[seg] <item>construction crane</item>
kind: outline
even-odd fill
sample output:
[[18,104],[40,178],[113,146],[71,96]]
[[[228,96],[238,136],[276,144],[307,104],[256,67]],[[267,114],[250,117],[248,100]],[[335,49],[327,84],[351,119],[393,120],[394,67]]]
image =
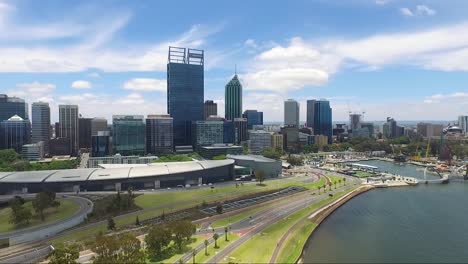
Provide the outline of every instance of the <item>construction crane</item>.
[[411,157],[411,160],[416,161],[420,161],[421,157],[419,150],[420,145],[419,144],[418,142],[417,147],[417,148],[415,152],[414,156]]
[[430,148],[430,144],[431,142],[429,138],[428,137],[428,142],[426,152],[425,159],[427,160],[429,156]]

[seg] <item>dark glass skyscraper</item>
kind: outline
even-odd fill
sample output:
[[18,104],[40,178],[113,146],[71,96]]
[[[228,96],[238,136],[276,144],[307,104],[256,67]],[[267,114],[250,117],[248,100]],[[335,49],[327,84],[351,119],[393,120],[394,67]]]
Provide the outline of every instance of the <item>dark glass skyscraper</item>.
[[118,153],[124,156],[131,155],[145,155],[145,125],[143,116],[138,115],[132,116],[127,116],[113,115],[113,145],[115,153]]
[[16,97],[8,97],[8,96],[4,94],[0,94],[0,122],[8,119],[15,115],[17,115],[23,119],[29,119],[28,116],[28,107],[24,100]]
[[316,100],[307,100],[306,120],[306,126],[312,128],[313,128],[314,124],[315,110],[315,106]]
[[17,153],[21,153],[23,145],[30,143],[31,130],[31,126],[29,120],[25,120],[17,115],[15,115],[6,120],[0,122],[0,132],[1,138],[0,145],[0,149],[14,149]]
[[91,142],[92,130],[91,130],[93,118],[81,118],[80,116],[79,121],[79,148],[82,149],[91,149]]
[[148,154],[166,154],[174,152],[173,141],[173,118],[167,115],[148,115],[146,122],[146,150]]
[[34,102],[31,107],[32,111],[31,110],[32,122],[32,143],[37,143],[41,141],[44,142],[44,150],[45,154],[49,153],[50,129],[50,108],[48,103],[44,102]]
[[263,125],[263,112],[260,112],[256,110],[245,110],[243,114],[243,118],[247,118],[247,125],[248,129],[252,129],[254,125]]
[[328,137],[328,142],[330,145],[333,141],[332,134],[333,133],[332,126],[332,109],[330,105],[329,101],[323,100],[319,100],[315,102],[314,115],[314,135],[323,135]]
[[217,114],[217,103],[213,103],[215,102],[212,100],[206,100],[204,104],[204,114],[205,120],[209,117],[213,115],[216,116]]
[[242,118],[242,86],[238,78],[237,74],[226,84],[225,91],[225,118],[229,120],[233,120],[236,118]]
[[203,50],[190,49],[173,47],[169,47],[167,70],[167,106],[168,114],[173,118],[174,146],[191,145],[192,136],[191,135],[191,129],[192,121],[204,120],[204,54]]
[[59,137],[64,138],[68,138],[70,141],[70,145],[71,155],[77,155],[79,146],[79,124],[78,120],[79,116],[79,110],[78,105],[59,105]]

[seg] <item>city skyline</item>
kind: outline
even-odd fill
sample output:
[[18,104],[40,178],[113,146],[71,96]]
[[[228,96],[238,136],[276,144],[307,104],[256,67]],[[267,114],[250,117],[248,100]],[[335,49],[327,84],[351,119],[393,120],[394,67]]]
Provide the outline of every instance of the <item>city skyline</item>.
[[[2,78],[1,93],[19,96],[28,102],[45,101],[51,103],[51,121],[58,121],[58,104],[78,104],[84,117],[104,117],[110,120],[113,114],[166,114],[166,69],[168,45],[176,45],[205,50],[205,100],[213,100],[218,103],[219,115],[224,116],[224,86],[233,76],[237,64],[237,72],[244,87],[243,110],[252,109],[263,111],[265,122],[281,121],[283,116],[282,101],[292,97],[305,107],[306,100],[325,98],[334,106],[334,120],[347,120],[348,111],[366,111],[365,120],[384,120],[388,115],[400,120],[456,120],[466,105],[468,79],[465,75],[468,40],[459,36],[466,35],[467,28],[463,12],[466,2],[456,1],[449,5],[434,1],[395,1],[356,0],[343,3],[320,1],[283,6],[279,3],[269,2],[268,12],[258,12],[258,25],[251,25],[231,15],[229,6],[222,3],[210,2],[210,9],[202,10],[201,6],[188,2],[197,12],[183,18],[171,18],[164,10],[179,8],[170,3],[141,2],[137,3],[101,1],[97,3],[88,2],[55,4],[53,9],[46,10],[47,3],[41,5],[32,1],[0,2],[0,14],[7,39],[0,40],[0,50],[4,62],[0,70]],[[235,16],[248,17],[265,3],[257,2],[240,7]],[[283,12],[296,14],[294,19],[286,16],[281,21],[272,19]],[[306,121],[306,108],[301,107],[300,121]],[[274,32],[266,31],[263,24],[277,28]],[[103,12],[107,14],[89,22],[90,18]],[[60,14],[70,11],[65,19]],[[175,26],[169,28],[165,21]],[[385,17],[382,21],[375,19]]]

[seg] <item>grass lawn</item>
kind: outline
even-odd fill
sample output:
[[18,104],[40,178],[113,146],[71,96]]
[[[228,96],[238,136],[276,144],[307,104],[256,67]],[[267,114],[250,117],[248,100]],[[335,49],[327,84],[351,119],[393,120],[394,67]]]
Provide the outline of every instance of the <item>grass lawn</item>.
[[[322,206],[331,202],[337,199],[355,187],[352,187],[347,190],[336,194],[332,197],[323,200],[313,204],[292,214],[270,226],[258,234],[253,237],[247,242],[242,245],[229,256],[229,260],[227,262],[232,261],[239,263],[267,263],[269,262],[278,241],[292,226],[305,217],[309,215],[314,211]],[[308,237],[309,237],[310,233],[300,233],[296,239],[305,242]],[[287,254],[290,254],[293,250],[293,248],[289,248],[281,250]],[[295,247],[296,245],[287,244],[283,244],[283,247]],[[279,258],[293,258],[291,257],[282,257],[280,252]],[[257,245],[263,245],[260,247]]]
[[357,172],[353,175],[360,178],[365,178],[374,176],[377,175],[372,173],[361,171],[355,171]]
[[235,223],[247,217],[267,208],[272,206],[267,206],[265,207],[260,207],[245,211],[238,214],[215,221],[211,223],[211,227],[215,228],[222,227],[226,226],[230,224]]
[[10,208],[6,208],[0,209],[0,233],[7,232],[19,229],[31,227],[39,225],[47,224],[53,222],[72,216],[75,212],[79,210],[79,205],[73,201],[64,199],[57,199],[60,201],[60,205],[57,209],[50,208],[45,211],[45,219],[43,223],[37,215],[36,217],[31,201],[26,202],[24,206],[30,209],[33,215],[29,225],[25,225],[18,227],[10,223],[9,221],[11,210]]
[[[303,182],[294,178],[284,178],[282,179],[272,180],[264,182],[264,186],[260,186],[256,184],[245,184],[236,188],[235,185],[231,186],[216,187],[213,189],[195,189],[189,190],[185,189],[177,192],[163,192],[152,194],[139,195],[135,200],[136,205],[144,209],[148,209],[148,211],[137,214],[140,221],[162,214],[162,212],[168,213],[201,205],[204,200],[208,203],[218,201],[221,199],[234,199],[242,196],[260,192],[264,192],[278,189],[282,189],[291,186],[301,186],[310,189],[316,189],[316,187],[325,184],[325,179],[323,178],[315,182]],[[88,237],[101,231],[105,232],[108,224],[104,223],[103,224],[78,231],[57,239],[52,240],[53,245],[66,241],[77,241]],[[115,222],[118,227],[135,222],[136,215],[115,219]],[[173,205],[175,202],[180,204]],[[154,207],[165,207],[163,208],[156,208]]]
[[[231,243],[237,240],[239,237],[238,235],[233,233],[229,233],[228,236],[228,241],[225,241],[225,239],[224,235],[221,235],[217,241],[218,248],[214,248],[215,244],[214,243],[210,244],[207,248],[207,251],[208,255],[205,255],[205,251],[204,249],[198,253],[195,257],[195,262],[198,263],[204,263],[210,259],[215,255],[222,249]],[[202,244],[204,241],[203,239]],[[189,263],[192,262],[191,260]]]

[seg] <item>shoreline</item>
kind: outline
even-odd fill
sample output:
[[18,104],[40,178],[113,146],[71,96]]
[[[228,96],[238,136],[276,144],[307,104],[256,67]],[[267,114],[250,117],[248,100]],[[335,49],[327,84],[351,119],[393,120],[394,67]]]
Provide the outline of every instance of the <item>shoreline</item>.
[[305,248],[309,245],[310,238],[316,230],[327,217],[331,215],[334,211],[352,199],[357,196],[375,188],[376,187],[370,186],[362,186],[357,189],[353,190],[353,191],[330,204],[325,206],[314,213],[308,217],[309,219],[317,225],[310,235],[306,242],[303,246],[300,255],[295,263],[302,264],[303,262],[303,257]]

